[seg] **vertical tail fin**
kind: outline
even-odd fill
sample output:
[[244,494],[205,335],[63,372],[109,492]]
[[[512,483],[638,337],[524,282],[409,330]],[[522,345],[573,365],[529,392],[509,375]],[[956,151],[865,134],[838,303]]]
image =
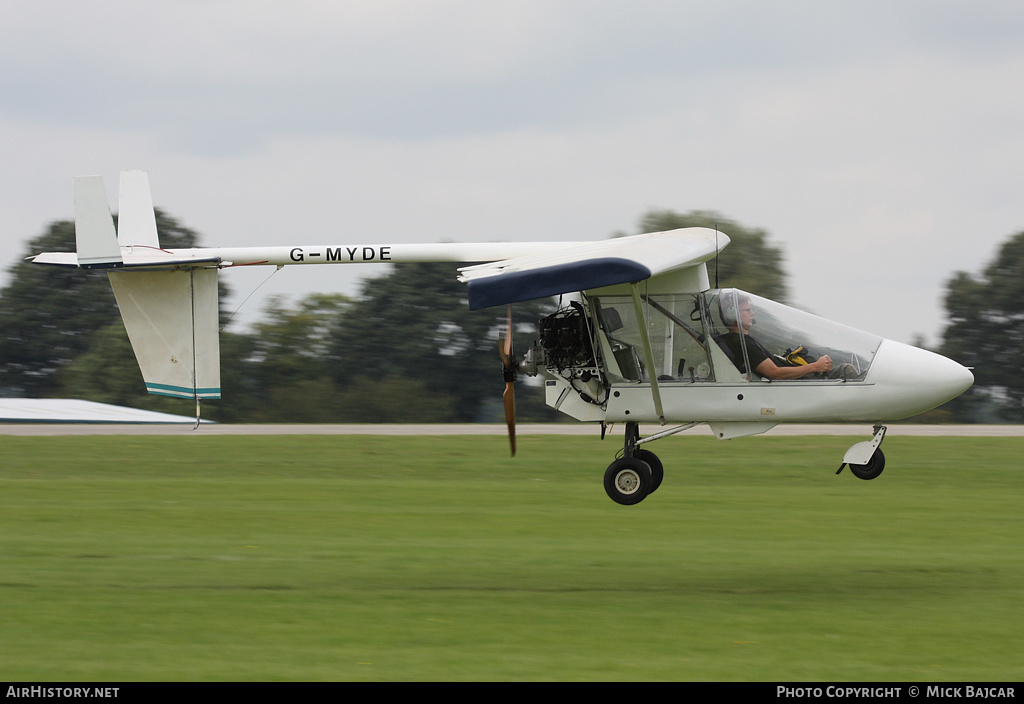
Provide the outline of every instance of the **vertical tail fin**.
[[160,248],[148,175],[145,171],[123,171],[120,175],[117,239],[120,246],[142,246]]
[[76,247],[79,267],[88,268],[103,268],[118,267],[123,264],[104,185],[101,176],[87,176],[75,178]]

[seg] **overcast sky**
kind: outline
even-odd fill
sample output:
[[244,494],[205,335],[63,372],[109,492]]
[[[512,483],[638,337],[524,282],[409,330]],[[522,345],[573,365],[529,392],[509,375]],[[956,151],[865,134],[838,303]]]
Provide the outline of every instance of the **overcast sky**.
[[[118,171],[148,170],[156,204],[196,230],[209,246],[520,240],[590,240],[636,229],[648,209],[713,210],[748,227],[763,228],[785,253],[793,303],[831,319],[905,342],[922,335],[934,345],[944,325],[944,284],[957,269],[977,273],[1024,221],[1024,4],[1010,0],[859,2],[474,0],[260,1],[177,0],[164,3],[0,0],[0,228],[3,273],[52,220],[73,217],[72,176],[102,174],[115,210]],[[267,295],[353,290],[355,274],[374,271],[365,267],[302,267],[275,272],[243,309],[239,321],[256,319]],[[226,271],[235,306],[274,270]]]

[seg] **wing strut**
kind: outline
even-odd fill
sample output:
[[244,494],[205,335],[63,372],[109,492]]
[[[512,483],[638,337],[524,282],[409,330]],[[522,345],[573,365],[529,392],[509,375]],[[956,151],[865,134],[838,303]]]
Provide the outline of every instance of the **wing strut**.
[[638,282],[632,282],[631,287],[632,297],[643,344],[648,373],[655,410],[660,420],[661,425],[665,425],[666,421],[661,398],[652,348],[649,337],[648,328],[643,311]]

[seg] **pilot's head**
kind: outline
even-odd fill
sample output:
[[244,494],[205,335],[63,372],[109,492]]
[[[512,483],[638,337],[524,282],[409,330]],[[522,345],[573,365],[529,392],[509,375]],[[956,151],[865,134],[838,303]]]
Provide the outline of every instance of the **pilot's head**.
[[741,325],[745,333],[756,323],[753,307],[748,296],[735,290],[724,292],[719,298],[720,310],[723,322],[733,330],[738,332]]

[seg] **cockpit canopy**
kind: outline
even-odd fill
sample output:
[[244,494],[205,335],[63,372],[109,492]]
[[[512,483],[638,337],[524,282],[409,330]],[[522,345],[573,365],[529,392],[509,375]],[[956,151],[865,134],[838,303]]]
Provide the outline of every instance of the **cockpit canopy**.
[[[881,342],[880,338],[737,289],[714,289],[699,294],[656,294],[640,296],[640,309],[653,355],[655,370],[646,369],[643,337],[633,296],[593,296],[588,300],[602,333],[601,347],[611,382],[649,381],[653,372],[659,382],[714,382],[761,381],[759,374],[748,372],[751,360],[758,361],[768,354],[779,367],[811,363],[825,354],[832,358],[835,372],[831,377],[854,381],[863,380]],[[823,378],[816,374],[804,379]]]

